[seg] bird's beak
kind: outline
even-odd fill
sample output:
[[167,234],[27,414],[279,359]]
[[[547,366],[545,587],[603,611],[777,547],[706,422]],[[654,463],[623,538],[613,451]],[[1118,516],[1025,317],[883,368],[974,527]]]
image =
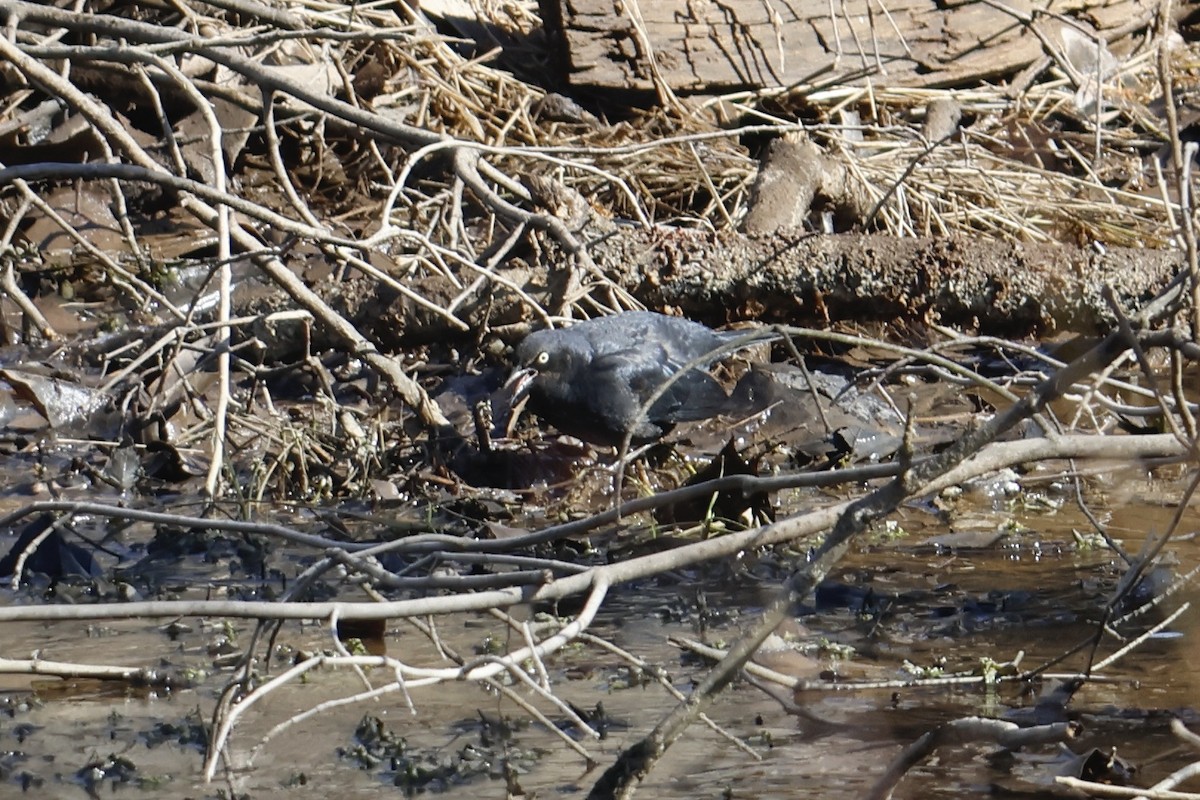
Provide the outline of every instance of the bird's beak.
[[537,370],[527,367],[514,370],[504,385],[503,390],[509,394],[511,406],[515,406],[529,394],[534,380],[538,374]]
[[531,368],[518,368],[512,373],[496,397],[495,402],[504,404],[503,412],[497,421],[497,429],[501,431],[504,438],[511,438],[518,418],[532,387],[532,383],[538,374],[536,370]]

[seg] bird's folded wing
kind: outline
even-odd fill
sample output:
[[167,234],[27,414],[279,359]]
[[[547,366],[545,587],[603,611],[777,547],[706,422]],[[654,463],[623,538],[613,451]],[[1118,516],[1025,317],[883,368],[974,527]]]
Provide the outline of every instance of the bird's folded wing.
[[708,373],[698,369],[693,369],[679,375],[652,409],[650,416],[677,422],[707,419],[726,412],[729,408],[730,400],[720,383]]
[[638,349],[625,350],[598,357],[591,364],[592,382],[598,391],[606,392],[605,405],[630,418],[637,414],[643,404],[661,387],[666,387],[644,412],[645,419],[666,422],[675,422],[707,419],[728,410],[729,398],[719,382],[702,369],[692,369],[679,373],[679,365],[672,362],[667,352],[660,347],[646,346]]

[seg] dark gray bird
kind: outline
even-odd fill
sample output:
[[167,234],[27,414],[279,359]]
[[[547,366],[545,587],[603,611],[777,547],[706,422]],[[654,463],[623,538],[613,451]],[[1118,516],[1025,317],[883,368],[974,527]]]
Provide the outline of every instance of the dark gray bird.
[[[730,410],[730,399],[720,384],[705,370],[711,362],[727,354],[731,342],[745,335],[737,332],[716,332],[699,323],[651,312],[633,311],[576,323],[568,328],[537,331],[526,337],[516,348],[517,368],[507,382],[514,404],[527,395],[530,410],[562,432],[595,444],[619,445],[628,434],[633,445],[651,442],[664,437],[678,422],[706,419]],[[700,367],[684,368],[690,361],[704,357]],[[665,390],[656,400],[649,400],[665,384]]]

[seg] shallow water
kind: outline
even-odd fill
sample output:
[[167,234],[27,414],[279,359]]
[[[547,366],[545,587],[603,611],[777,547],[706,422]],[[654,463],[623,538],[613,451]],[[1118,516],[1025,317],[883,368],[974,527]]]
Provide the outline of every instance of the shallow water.
[[[366,767],[341,753],[355,746],[355,727],[368,714],[405,741],[415,763],[429,769],[471,759],[483,775],[427,782],[423,791],[505,797],[498,763],[507,756],[526,794],[569,796],[585,793],[604,767],[675,704],[655,683],[629,687],[629,669],[615,655],[590,647],[567,647],[545,664],[557,696],[586,711],[602,702],[608,722],[604,741],[582,741],[600,768],[589,772],[585,761],[516,705],[477,685],[455,682],[413,691],[414,714],[399,695],[337,708],[286,729],[255,753],[265,733],[290,716],[362,688],[352,670],[320,670],[274,693],[248,714],[233,736],[232,761],[213,785],[201,781],[201,748],[185,736],[188,723],[207,722],[229,670],[213,664],[225,639],[244,644],[252,626],[243,620],[227,625],[188,620],[173,639],[166,620],[4,625],[5,656],[197,670],[195,687],[150,693],[83,681],[50,690],[54,681],[4,678],[0,797],[29,785],[32,797],[88,797],[86,766],[117,754],[137,767],[120,779],[98,778],[93,797],[119,788],[124,795],[217,797],[230,791],[255,798],[320,796],[369,797],[396,791],[397,765],[385,762]],[[1064,497],[1027,492],[1013,499],[973,494],[960,501],[951,527],[927,506],[908,506],[889,527],[855,550],[832,577],[838,589],[801,620],[810,642],[823,640],[855,649],[837,670],[849,678],[905,680],[904,663],[968,672],[985,657],[1003,663],[1022,653],[1025,670],[1047,662],[1090,635],[1120,572],[1111,551],[1077,545],[1071,531],[1090,531],[1086,518]],[[784,713],[773,699],[740,682],[723,694],[709,713],[718,725],[759,753],[757,761],[698,723],[674,746],[640,791],[659,799],[709,796],[857,798],[862,796],[902,747],[942,722],[965,716],[1002,717],[1033,702],[1034,693],[1014,684],[802,692],[797,702],[838,727],[824,730]],[[616,589],[590,631],[669,672],[673,685],[685,693],[704,672],[705,663],[667,643],[669,635],[727,644],[752,622],[796,557],[780,551],[750,555],[737,566],[723,565]],[[1197,723],[1195,615],[1190,613],[1078,692],[1067,711],[1085,727],[1073,750],[1112,749],[1139,768],[1137,783],[1144,786],[1190,760],[1168,734],[1169,711]],[[1002,787],[1048,797],[1053,747],[1029,748],[1006,760],[990,745],[968,745],[946,749],[907,774],[896,797],[961,797]],[[1094,481],[1093,509],[1134,553],[1146,531],[1163,531],[1170,520],[1171,481],[1133,480]],[[486,615],[462,615],[438,621],[440,640],[468,658],[483,650],[489,637],[508,643],[507,629]],[[176,577],[184,596],[200,596],[237,584],[229,564],[187,559]],[[400,621],[387,628],[387,651],[411,664],[444,664],[426,637]],[[287,624],[278,638],[279,654],[332,648],[324,625]],[[946,549],[930,537],[975,531],[987,534],[1002,526],[1013,531],[983,548]],[[1181,535],[1169,549],[1180,573],[1200,561],[1196,542]],[[295,573],[311,553],[274,552]],[[1086,664],[1078,654],[1053,670],[1072,673]],[[30,594],[5,592],[0,604],[24,602]],[[534,702],[557,722],[564,718],[543,700]],[[388,674],[371,669],[372,683],[387,683]],[[827,654],[817,654],[817,667],[831,666]],[[1116,649],[1109,637],[1101,653]]]

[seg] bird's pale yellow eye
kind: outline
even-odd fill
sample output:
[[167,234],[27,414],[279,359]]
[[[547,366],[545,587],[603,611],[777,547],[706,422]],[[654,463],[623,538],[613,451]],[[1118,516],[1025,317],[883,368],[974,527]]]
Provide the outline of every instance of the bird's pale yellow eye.
[[550,360],[550,356],[549,352],[545,351],[541,351],[537,356],[535,360],[535,364],[539,366],[544,366],[548,364]]

